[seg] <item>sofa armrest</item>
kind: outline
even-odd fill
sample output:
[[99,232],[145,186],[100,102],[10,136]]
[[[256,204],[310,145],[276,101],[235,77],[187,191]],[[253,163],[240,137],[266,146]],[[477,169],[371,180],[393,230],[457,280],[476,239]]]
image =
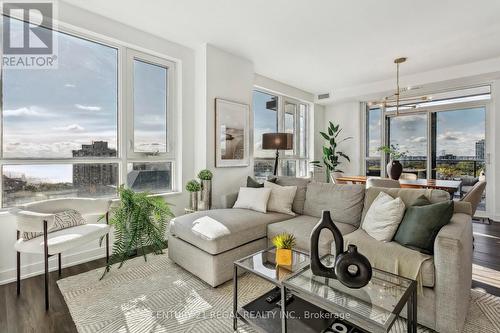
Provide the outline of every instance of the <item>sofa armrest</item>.
[[238,195],[238,193],[229,193],[231,194],[226,194],[221,196],[221,208],[232,208],[234,205],[237,199]]
[[463,326],[465,318],[468,312],[470,297],[470,293],[472,278],[472,260],[473,244],[472,221],[470,215],[462,213],[457,213],[452,216],[451,222],[440,230],[434,244],[434,261],[436,273],[435,294],[436,292],[436,330],[439,332],[460,332]]

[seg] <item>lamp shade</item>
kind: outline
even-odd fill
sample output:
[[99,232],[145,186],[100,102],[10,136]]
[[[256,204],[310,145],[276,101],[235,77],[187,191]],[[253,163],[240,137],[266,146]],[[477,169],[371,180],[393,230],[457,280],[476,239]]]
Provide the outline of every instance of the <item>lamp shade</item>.
[[293,150],[293,134],[289,133],[264,133],[262,137],[262,149],[268,150]]

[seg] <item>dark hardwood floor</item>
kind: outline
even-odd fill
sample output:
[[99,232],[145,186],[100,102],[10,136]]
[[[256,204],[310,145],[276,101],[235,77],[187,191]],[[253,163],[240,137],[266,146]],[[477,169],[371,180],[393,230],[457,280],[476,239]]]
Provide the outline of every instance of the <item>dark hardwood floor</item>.
[[[56,283],[58,276],[57,271],[50,273],[50,295],[51,309],[46,313],[44,306],[43,275],[22,280],[21,297],[16,297],[16,284],[12,283],[0,286],[0,333],[25,333],[29,332],[38,333],[56,333],[77,332],[68,309]],[[475,247],[474,251],[473,288],[484,288],[489,293],[500,296],[500,223],[495,223],[491,225],[474,223]],[[82,273],[105,265],[105,259],[100,259],[94,261],[66,268],[62,272],[62,278]]]

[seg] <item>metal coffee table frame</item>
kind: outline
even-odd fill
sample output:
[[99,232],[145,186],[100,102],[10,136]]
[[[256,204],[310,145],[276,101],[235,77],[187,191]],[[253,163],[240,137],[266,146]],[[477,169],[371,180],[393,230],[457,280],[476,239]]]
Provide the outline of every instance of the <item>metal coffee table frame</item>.
[[[288,291],[304,300],[325,310],[334,313],[344,312],[350,314],[349,322],[353,321],[354,324],[375,333],[381,332],[385,333],[389,331],[406,304],[407,306],[407,329],[409,333],[417,333],[417,286],[416,281],[404,278],[400,276],[387,272],[375,269],[374,272],[379,272],[385,275],[400,279],[406,280],[409,284],[401,298],[387,321],[386,325],[376,325],[365,318],[354,313],[350,309],[334,304],[323,298],[296,287],[288,282],[295,277],[309,270],[310,266],[308,263],[288,276],[282,281],[270,277],[256,270],[250,268],[243,265],[244,261],[251,258],[273,250],[274,246],[252,254],[234,262],[233,281],[233,329],[237,332],[237,323],[238,317],[247,324],[252,325],[252,323],[238,313],[238,269],[254,274],[280,288],[281,294],[281,308],[280,312],[281,326],[282,333],[287,333],[287,322],[285,298],[286,292]],[[310,256],[306,252],[294,249],[293,251],[301,255]]]

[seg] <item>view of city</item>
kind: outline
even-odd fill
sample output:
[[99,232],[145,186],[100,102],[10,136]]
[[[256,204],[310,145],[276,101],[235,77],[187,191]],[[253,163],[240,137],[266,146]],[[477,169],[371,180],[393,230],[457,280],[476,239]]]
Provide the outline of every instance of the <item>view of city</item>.
[[[8,207],[34,201],[66,197],[115,197],[118,184],[118,163],[76,163],[72,164],[15,165],[3,165],[3,186],[2,207]],[[146,190],[152,192],[171,191],[171,163],[161,163],[129,163],[129,168],[127,176],[128,185],[135,190]],[[97,141],[90,144],[84,144],[81,148],[72,152],[74,158],[93,157],[117,157],[116,149],[108,147],[108,143],[103,141]]]

